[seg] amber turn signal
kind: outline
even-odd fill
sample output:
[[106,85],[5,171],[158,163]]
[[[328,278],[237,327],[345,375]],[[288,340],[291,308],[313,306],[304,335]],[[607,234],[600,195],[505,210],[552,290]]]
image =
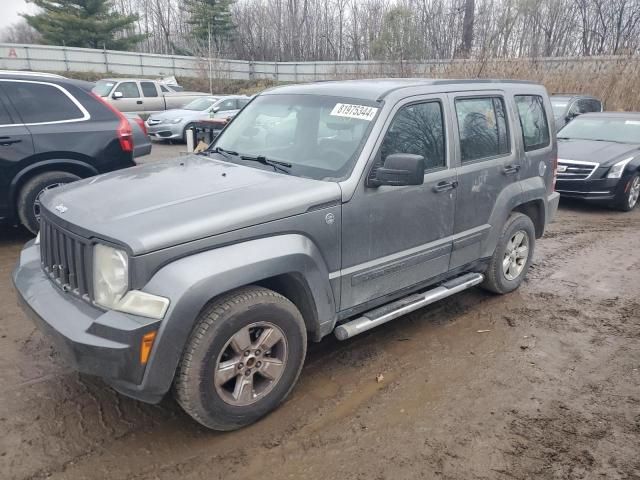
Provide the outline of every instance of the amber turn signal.
[[142,338],[140,352],[140,364],[146,364],[149,358],[151,351],[156,335],[157,331],[153,331],[145,334]]

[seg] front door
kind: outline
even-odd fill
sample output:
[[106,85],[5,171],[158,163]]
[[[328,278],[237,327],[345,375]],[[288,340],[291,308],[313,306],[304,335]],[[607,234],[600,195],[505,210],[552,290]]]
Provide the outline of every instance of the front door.
[[122,96],[115,100],[114,104],[119,111],[124,112],[144,112],[144,102],[137,82],[133,81],[125,81],[118,84],[112,93],[112,95],[118,93],[122,94]]
[[425,159],[424,185],[395,187],[391,186],[369,187],[363,181],[351,200],[343,205],[342,232],[341,309],[345,310],[398,291],[411,288],[447,271],[450,259],[456,191],[456,178],[455,169],[450,168],[449,131],[446,98],[442,96],[424,96],[406,100],[397,105],[388,122],[386,133],[379,143],[369,174],[375,176],[375,167],[383,164],[383,159],[394,153],[406,153],[422,155]]
[[455,112],[457,141],[460,164],[457,170],[458,178],[457,206],[455,213],[455,225],[451,268],[457,268],[475,261],[485,256],[484,246],[492,228],[502,226],[506,218],[495,218],[503,212],[509,211],[513,205],[505,205],[499,202],[509,202],[519,197],[520,188],[519,177],[522,166],[513,139],[513,116],[506,106],[503,92],[482,92],[477,94],[465,92],[450,95],[450,107]]

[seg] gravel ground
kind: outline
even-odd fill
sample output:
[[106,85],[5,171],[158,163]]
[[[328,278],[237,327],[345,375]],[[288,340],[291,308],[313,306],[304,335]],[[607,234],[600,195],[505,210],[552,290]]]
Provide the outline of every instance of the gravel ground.
[[65,366],[49,342],[18,309],[9,276],[27,234],[15,229],[0,230],[0,432],[0,477],[4,479],[229,479],[271,478],[382,479],[640,479],[640,208],[628,214],[563,202],[555,223],[538,245],[534,266],[521,289],[507,296],[494,296],[476,288],[404,317],[341,344],[330,337],[311,347],[301,380],[288,401],[262,422],[240,431],[224,434],[206,431],[181,412],[171,397],[154,407],[117,395],[99,380],[78,375]]

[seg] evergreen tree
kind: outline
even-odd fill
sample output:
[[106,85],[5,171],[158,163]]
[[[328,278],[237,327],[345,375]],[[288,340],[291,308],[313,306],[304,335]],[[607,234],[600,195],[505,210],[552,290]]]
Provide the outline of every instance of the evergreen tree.
[[230,9],[233,0],[187,0],[186,4],[189,15],[188,23],[192,26],[191,35],[200,45],[207,44],[210,34],[212,43],[219,49],[221,41],[229,37],[234,29]]
[[104,48],[116,50],[129,50],[145,37],[141,35],[117,35],[131,29],[138,18],[136,15],[123,15],[112,10],[111,0],[27,0],[43,10],[35,15],[23,15],[29,25],[39,32],[42,36],[42,42],[46,44],[91,48]]

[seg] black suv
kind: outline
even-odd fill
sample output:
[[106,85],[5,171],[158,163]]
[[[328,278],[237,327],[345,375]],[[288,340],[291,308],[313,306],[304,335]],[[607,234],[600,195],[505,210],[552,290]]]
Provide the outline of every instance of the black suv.
[[39,199],[42,192],[51,188],[80,179],[134,165],[132,131],[128,119],[90,92],[93,84],[52,75],[24,72],[12,72],[0,71],[0,220],[14,224],[21,223],[34,233],[38,230],[40,207]]
[[576,94],[553,94],[550,98],[554,116],[555,118],[556,132],[576,117],[584,113],[599,112],[603,112],[603,104],[601,100],[593,96]]

